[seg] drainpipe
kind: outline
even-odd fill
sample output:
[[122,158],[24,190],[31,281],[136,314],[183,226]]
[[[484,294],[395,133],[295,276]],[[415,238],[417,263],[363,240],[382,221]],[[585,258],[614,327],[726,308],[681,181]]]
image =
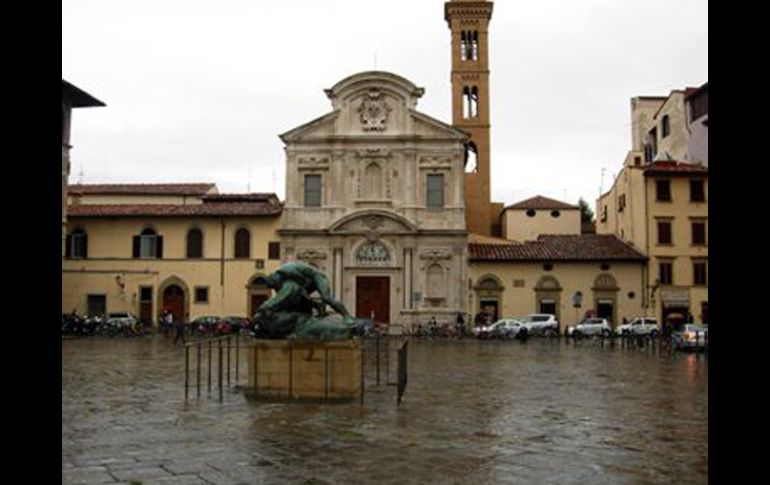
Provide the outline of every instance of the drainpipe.
[[221,230],[221,245],[220,268],[220,285],[222,288],[222,293],[224,292],[223,287],[224,287],[225,259],[225,224],[224,219],[220,218]]

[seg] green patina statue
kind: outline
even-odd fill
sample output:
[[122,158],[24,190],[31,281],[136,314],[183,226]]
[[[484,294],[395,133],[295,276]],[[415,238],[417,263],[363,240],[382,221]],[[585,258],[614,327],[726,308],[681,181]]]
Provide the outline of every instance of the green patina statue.
[[[347,340],[357,333],[356,321],[349,313],[342,303],[332,296],[326,276],[316,268],[302,262],[294,261],[285,264],[262,281],[277,293],[257,309],[254,318],[259,330],[257,336],[274,339],[291,338],[306,340]],[[328,315],[326,308],[328,304],[335,311],[337,315]],[[320,297],[320,301],[310,297],[317,292]]]

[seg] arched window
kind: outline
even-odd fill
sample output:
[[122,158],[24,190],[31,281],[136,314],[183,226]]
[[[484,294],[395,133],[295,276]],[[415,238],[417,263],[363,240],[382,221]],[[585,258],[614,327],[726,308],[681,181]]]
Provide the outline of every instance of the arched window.
[[468,59],[468,53],[467,49],[468,41],[468,36],[466,32],[467,31],[462,31],[461,34],[460,52],[461,60],[464,61]]
[[189,230],[187,234],[186,249],[187,258],[203,258],[203,234],[201,230],[197,228],[194,228]]
[[471,60],[478,60],[479,55],[479,51],[478,32],[474,31],[471,36],[470,42],[471,46],[470,50],[471,52]]
[[79,228],[74,230],[66,240],[66,245],[65,256],[73,258],[87,258],[87,234],[83,229]]
[[389,250],[385,245],[378,241],[376,241],[363,243],[356,252],[356,261],[359,265],[368,266],[383,266],[391,264],[391,258]]
[[250,258],[250,233],[246,228],[241,228],[236,231],[235,236],[235,258]]
[[163,237],[158,235],[154,229],[150,228],[145,228],[139,235],[133,237],[133,258],[162,258],[163,250]]
[[476,86],[470,87],[463,87],[463,117],[467,119],[470,118],[474,118],[478,116],[478,89]]
[[477,147],[474,142],[470,142],[466,144],[465,159],[465,173],[475,173],[478,169],[478,151]]

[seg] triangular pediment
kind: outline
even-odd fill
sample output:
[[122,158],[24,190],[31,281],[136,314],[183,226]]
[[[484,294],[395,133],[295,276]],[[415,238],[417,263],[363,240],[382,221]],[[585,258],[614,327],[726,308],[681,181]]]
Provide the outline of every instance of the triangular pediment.
[[435,139],[448,139],[460,141],[466,141],[471,135],[455,127],[423,113],[413,110],[409,110],[413,121],[414,134],[421,137]]
[[284,143],[295,142],[300,140],[325,138],[335,134],[335,122],[339,114],[339,110],[335,110],[311,121],[299,126],[280,135],[279,136]]
[[339,219],[329,227],[329,233],[358,234],[375,232],[381,234],[390,234],[417,233],[417,228],[413,223],[402,216],[395,213],[383,210],[362,210],[347,215]]

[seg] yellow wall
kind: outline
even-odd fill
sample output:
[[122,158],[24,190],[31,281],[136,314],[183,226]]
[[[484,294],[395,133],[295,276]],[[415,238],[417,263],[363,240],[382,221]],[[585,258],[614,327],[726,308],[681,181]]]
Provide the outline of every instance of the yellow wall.
[[507,209],[504,214],[503,228],[504,232],[503,236],[507,239],[517,241],[536,240],[540,234],[563,235],[581,235],[581,218],[579,210],[559,210],[560,215],[556,218],[552,217],[551,212],[555,209],[537,209],[533,218],[526,215],[527,210]]
[[[87,294],[105,294],[107,298],[107,311],[129,311],[139,315],[139,286],[153,286],[153,311],[156,316],[162,310],[160,293],[164,283],[173,278],[185,289],[189,304],[190,319],[205,315],[246,315],[250,310],[248,284],[255,275],[266,275],[278,268],[280,260],[268,260],[268,242],[280,240],[276,232],[280,226],[280,217],[224,218],[224,259],[222,255],[222,220],[215,218],[174,219],[164,218],[147,219],[133,218],[71,218],[70,229],[83,228],[88,234],[88,259],[64,259],[62,278],[62,312],[69,312],[75,309],[80,313],[86,313]],[[163,259],[132,259],[132,238],[147,227],[153,227],[163,238]],[[195,226],[204,232],[203,259],[189,259],[185,258],[187,230]],[[251,233],[251,258],[234,260],[234,233],[240,227],[247,227]],[[207,286],[209,290],[209,304],[196,304],[192,301],[195,286]],[[258,258],[264,261],[264,269],[256,268]]]
[[[600,262],[574,263],[554,263],[552,271],[544,271],[542,262],[533,263],[525,262],[470,262],[469,273],[474,288],[487,275],[495,275],[503,287],[498,310],[499,316],[503,318],[521,316],[539,311],[535,288],[542,277],[547,276],[555,277],[561,287],[558,314],[561,330],[575,323],[576,312],[571,299],[577,290],[583,293],[583,303],[577,314],[580,319],[588,309],[595,308],[595,300],[599,297],[592,289],[598,275],[609,274],[615,278],[619,290],[615,293],[615,325],[622,322],[623,317],[629,318],[644,315],[643,298],[642,263],[617,262],[611,263],[608,271],[600,270]],[[478,296],[475,291],[469,294],[471,313],[475,315],[480,310]],[[634,293],[633,298],[629,297],[629,291]]]

